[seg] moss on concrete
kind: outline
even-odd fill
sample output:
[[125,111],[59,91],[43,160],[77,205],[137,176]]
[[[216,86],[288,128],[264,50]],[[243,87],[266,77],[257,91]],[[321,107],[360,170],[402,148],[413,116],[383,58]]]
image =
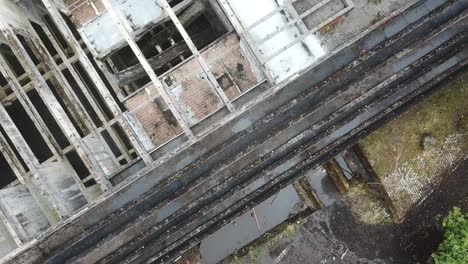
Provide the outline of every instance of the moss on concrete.
[[258,263],[258,258],[264,254],[269,254],[269,252],[275,249],[280,243],[289,243],[294,237],[305,220],[306,217],[310,215],[311,211],[309,210],[305,210],[295,216],[272,229],[263,235],[225,259],[222,263],[230,264],[251,263]]
[[376,173],[380,177],[385,188],[396,209],[397,217],[402,218],[414,206],[427,196],[433,188],[440,183],[450,168],[460,160],[468,156],[468,73],[466,73],[447,83],[432,95],[408,111],[399,116],[370,135],[360,143],[363,150],[367,156]]
[[457,134],[462,136],[460,143],[468,148],[468,72],[456,79],[450,82],[443,87],[434,94],[371,134],[366,138],[360,142],[363,149],[378,176],[385,177],[394,171],[404,163],[408,162],[411,166],[420,154],[432,148],[441,148],[445,141],[451,136]]
[[390,213],[385,206],[384,201],[377,198],[378,194],[370,188],[365,183],[359,182],[353,182],[350,186],[349,191],[344,198],[343,201],[347,203],[352,210],[357,219],[363,223],[371,225],[379,224],[383,224],[387,223],[392,222],[392,218]]

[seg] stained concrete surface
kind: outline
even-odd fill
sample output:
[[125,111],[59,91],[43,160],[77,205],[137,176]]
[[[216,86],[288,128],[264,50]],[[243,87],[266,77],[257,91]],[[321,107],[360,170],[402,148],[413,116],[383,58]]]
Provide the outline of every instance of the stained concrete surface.
[[[392,13],[412,1],[410,0],[351,0],[354,4],[354,8],[344,15],[333,22],[332,25],[321,30],[317,36],[322,43],[323,47],[328,51],[332,51],[339,46],[365,31],[371,26],[382,19],[390,19],[395,15]],[[304,21],[306,25],[310,28],[317,24],[316,19],[312,18],[325,12],[318,10],[307,17]],[[330,4],[323,7],[320,9],[334,9],[330,12],[326,12],[329,14],[339,12],[339,6],[337,6],[337,1],[331,1]],[[306,6],[302,7],[298,5],[302,2],[297,1],[295,5],[299,14],[303,13]],[[325,17],[322,21],[326,19]]]

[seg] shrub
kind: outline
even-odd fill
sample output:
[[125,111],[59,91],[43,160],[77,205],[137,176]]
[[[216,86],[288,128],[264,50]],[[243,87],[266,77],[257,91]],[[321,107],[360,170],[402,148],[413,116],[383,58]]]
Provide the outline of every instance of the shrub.
[[433,255],[436,264],[457,264],[468,263],[468,214],[463,214],[459,208],[454,208],[450,213],[443,221],[444,236],[444,240],[439,246],[437,251]]

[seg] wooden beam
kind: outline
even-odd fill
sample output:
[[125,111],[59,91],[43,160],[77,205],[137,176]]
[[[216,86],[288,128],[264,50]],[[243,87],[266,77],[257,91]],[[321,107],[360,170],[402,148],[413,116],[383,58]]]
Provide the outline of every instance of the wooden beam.
[[[181,55],[190,51],[189,47],[187,46],[185,42],[181,41],[163,51],[159,54],[155,56],[148,59],[148,62],[152,68],[152,69],[156,70],[166,65]],[[137,80],[146,76],[145,70],[140,63],[119,72],[115,75],[117,79],[119,86],[123,86],[128,84],[133,81]],[[193,41],[199,45],[203,45],[211,41],[212,33],[210,30],[205,30],[194,37]]]
[[188,137],[190,141],[196,139],[186,119],[181,114],[180,108],[161,81],[159,79],[154,71],[142,53],[135,41],[126,28],[124,24],[124,20],[120,17],[113,8],[109,0],[102,0],[102,2],[108,11],[113,20],[116,24],[119,30],[135,54],[140,63],[143,67],[147,73],[154,85],[157,90],[173,113],[184,132]]
[[125,119],[121,115],[121,111],[117,103],[108,90],[104,82],[97,71],[94,67],[79,43],[74,37],[73,34],[69,28],[52,0],[42,0],[43,3],[57,27],[64,36],[70,46],[78,57],[81,63],[89,75],[97,89],[109,108],[113,115],[118,118],[122,128],[124,130],[138,155],[142,158],[145,163],[149,164],[153,161],[151,157],[148,153],[136,138],[134,133],[131,127]]
[[166,0],[159,0],[162,6],[173,22],[186,43],[197,60],[203,70],[207,76],[215,91],[226,106],[231,112],[234,111],[234,107],[215,77],[209,68],[208,64],[206,62],[203,58],[190,37],[174,12]]

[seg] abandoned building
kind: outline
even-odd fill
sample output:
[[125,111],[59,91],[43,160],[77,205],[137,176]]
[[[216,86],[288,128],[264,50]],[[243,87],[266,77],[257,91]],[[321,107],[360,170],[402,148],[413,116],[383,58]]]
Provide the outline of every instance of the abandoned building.
[[[366,8],[372,2],[367,0],[13,0],[0,0],[0,258],[5,263],[154,263],[178,261],[184,253],[195,247],[206,251],[208,238],[228,223],[294,183],[293,192],[310,208],[317,211],[347,192],[347,182],[358,173],[367,181],[378,181],[367,173],[370,166],[354,143],[416,102],[440,83],[467,68],[468,0],[391,0],[376,9]],[[375,185],[393,215],[404,215],[408,208],[393,205],[390,191]],[[313,186],[326,181],[335,192],[318,190]],[[216,263],[232,252],[204,262]]]

